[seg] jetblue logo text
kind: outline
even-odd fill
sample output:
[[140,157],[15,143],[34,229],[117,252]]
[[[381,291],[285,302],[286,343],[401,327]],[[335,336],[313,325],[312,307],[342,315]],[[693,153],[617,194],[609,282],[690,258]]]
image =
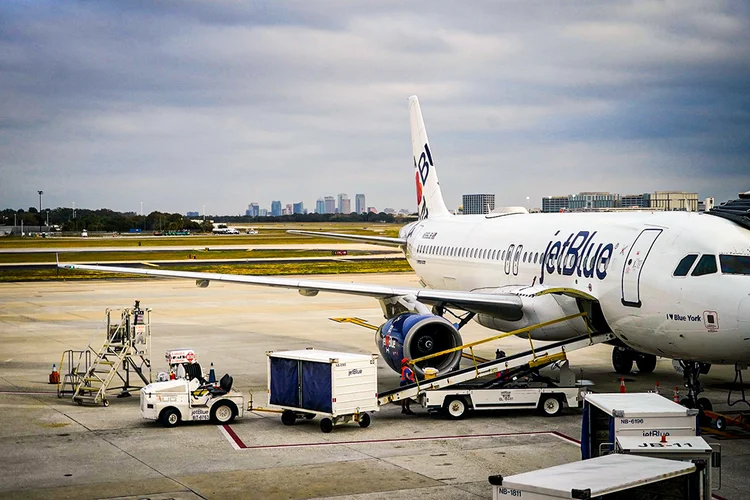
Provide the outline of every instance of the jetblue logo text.
[[415,165],[419,173],[420,179],[423,186],[425,185],[430,171],[430,167],[434,165],[432,159],[429,147],[427,143],[425,143],[424,150],[421,154],[418,161],[416,158],[414,159]]
[[[595,277],[602,281],[607,275],[607,265],[614,251],[614,245],[610,243],[599,243],[593,242],[597,231],[591,232],[583,230],[576,233],[571,233],[566,239],[550,240],[543,255],[539,284],[544,282],[545,274],[556,274],[564,276],[574,276],[589,278]],[[560,231],[556,231],[555,236],[557,237]]]
[[358,375],[363,373],[364,372],[360,369],[355,369],[357,368],[350,370],[349,369],[348,376]]

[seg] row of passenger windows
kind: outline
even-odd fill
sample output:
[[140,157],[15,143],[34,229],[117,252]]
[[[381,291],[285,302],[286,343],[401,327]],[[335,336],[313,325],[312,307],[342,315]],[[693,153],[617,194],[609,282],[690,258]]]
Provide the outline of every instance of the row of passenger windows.
[[[681,277],[687,276],[688,272],[692,269],[691,276],[699,276],[717,273],[718,269],[715,255],[709,254],[702,254],[694,268],[693,265],[698,258],[698,254],[688,254],[679,262],[672,276]],[[726,255],[723,254],[718,256],[722,274],[729,274],[750,275],[750,256]]]
[[[452,257],[502,261],[513,258],[514,251],[517,252],[523,248],[523,246],[516,247],[512,245],[506,250],[500,250],[432,245],[419,245],[417,248],[417,253],[432,255]],[[517,263],[519,259],[524,263],[542,264],[543,255],[538,252],[523,252],[522,256],[516,254],[515,258]],[[567,254],[567,262],[562,263],[566,266],[572,266],[577,255]],[[594,266],[595,255],[591,255],[584,265],[590,268]],[[609,259],[601,259],[605,269],[609,267]],[[556,265],[558,259],[565,257],[561,255],[554,259],[552,263]]]
[[[450,247],[438,245],[419,245],[417,248],[417,253],[453,257],[459,257],[502,261],[506,259],[506,252],[508,258],[512,258],[513,252],[513,248],[506,250],[496,250],[475,248],[455,247]],[[521,259],[523,263],[534,263],[541,262],[539,252],[524,252]]]

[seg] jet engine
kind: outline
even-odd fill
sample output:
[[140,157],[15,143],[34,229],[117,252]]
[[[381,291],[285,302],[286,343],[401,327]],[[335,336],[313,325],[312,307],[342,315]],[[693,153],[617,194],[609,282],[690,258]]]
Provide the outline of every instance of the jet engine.
[[[439,352],[462,345],[462,339],[455,325],[442,317],[430,314],[402,313],[383,324],[376,333],[376,343],[383,358],[392,369],[400,373],[401,367],[401,360],[405,357],[411,360]],[[431,367],[436,369],[443,373],[453,370],[458,366],[461,358],[461,351],[455,351],[418,363],[414,368],[417,375],[422,377],[424,368]]]

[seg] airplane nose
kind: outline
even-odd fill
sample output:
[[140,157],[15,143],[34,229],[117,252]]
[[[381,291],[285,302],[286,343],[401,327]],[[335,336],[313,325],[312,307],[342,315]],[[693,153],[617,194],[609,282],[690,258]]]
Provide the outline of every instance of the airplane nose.
[[748,295],[740,302],[738,310],[738,328],[741,336],[744,341],[750,341],[750,295]]

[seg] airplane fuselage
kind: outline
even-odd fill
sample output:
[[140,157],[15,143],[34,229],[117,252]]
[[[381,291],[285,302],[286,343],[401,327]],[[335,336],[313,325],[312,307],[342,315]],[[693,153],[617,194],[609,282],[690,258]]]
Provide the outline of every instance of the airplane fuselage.
[[[622,342],[638,351],[673,358],[725,364],[750,362],[750,275],[723,272],[720,256],[725,260],[750,255],[750,231],[728,221],[711,215],[683,212],[638,212],[634,213],[591,213],[479,215],[432,217],[409,225],[401,231],[407,241],[406,258],[427,287],[447,290],[498,291],[528,287],[563,287],[578,290],[596,298],[607,324]],[[575,299],[558,300],[564,313],[577,312]],[[684,274],[676,268],[683,260]],[[484,320],[483,325],[503,330]],[[715,269],[711,269],[712,255]]]

